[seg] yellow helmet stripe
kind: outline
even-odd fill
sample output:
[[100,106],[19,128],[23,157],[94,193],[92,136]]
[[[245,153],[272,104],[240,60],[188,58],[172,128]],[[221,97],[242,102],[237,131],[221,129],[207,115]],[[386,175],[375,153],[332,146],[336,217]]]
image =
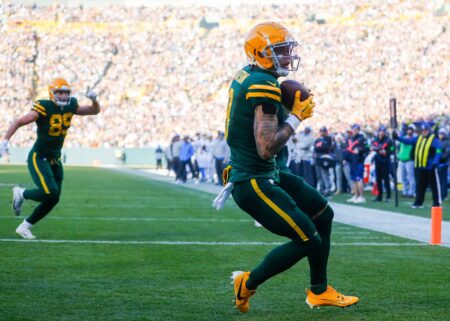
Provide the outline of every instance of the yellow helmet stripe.
[[281,102],[281,97],[277,95],[263,92],[251,92],[246,94],[246,100],[253,97],[256,98],[270,98],[279,102]]
[[261,89],[266,90],[273,91],[277,93],[281,94],[281,89],[277,87],[267,85],[263,85],[255,84],[251,86],[250,85],[249,90],[256,89]]

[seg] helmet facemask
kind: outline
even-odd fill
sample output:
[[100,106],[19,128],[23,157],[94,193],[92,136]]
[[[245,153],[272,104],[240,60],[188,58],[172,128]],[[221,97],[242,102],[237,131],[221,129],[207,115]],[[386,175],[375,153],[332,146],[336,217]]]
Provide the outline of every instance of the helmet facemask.
[[70,89],[62,87],[63,88],[54,89],[52,92],[53,96],[52,99],[58,106],[63,107],[69,104],[70,100],[70,93],[71,93]]
[[291,38],[286,39],[286,41],[274,44],[271,44],[269,39],[266,37],[268,45],[262,50],[263,57],[271,60],[273,64],[273,68],[276,73],[280,76],[287,76],[290,71],[297,71],[299,66],[300,61],[300,57],[296,54],[295,55],[294,49],[299,45],[295,39]]

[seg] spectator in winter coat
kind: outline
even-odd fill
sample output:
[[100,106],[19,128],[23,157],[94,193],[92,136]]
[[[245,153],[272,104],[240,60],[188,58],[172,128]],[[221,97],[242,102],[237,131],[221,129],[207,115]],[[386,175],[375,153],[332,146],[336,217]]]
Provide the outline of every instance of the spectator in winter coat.
[[[398,155],[399,165],[401,173],[402,186],[402,192],[403,196],[408,197],[415,197],[415,189],[416,187],[414,171],[414,150],[413,145],[407,144],[400,142]],[[415,129],[415,124],[410,124],[407,128],[406,133],[406,137],[410,139],[413,137]]]
[[328,131],[326,127],[322,127],[320,130],[320,137],[315,141],[314,146],[315,160],[318,177],[321,187],[319,190],[323,193],[324,196],[331,196],[331,184],[330,173],[329,169],[334,166],[334,160],[332,157],[332,152],[334,145],[332,138],[328,135]]
[[439,164],[439,182],[441,193],[441,198],[443,201],[447,199],[448,195],[448,183],[447,178],[449,165],[450,155],[450,143],[445,129],[441,128],[438,133],[439,138],[441,145],[442,153]]
[[360,128],[359,124],[354,124],[351,128],[350,135],[348,139],[344,157],[349,162],[350,166],[350,170],[351,178],[354,183],[355,187],[355,195],[351,198],[346,201],[356,203],[366,203],[365,199],[363,195],[363,186],[364,162],[366,155],[367,157],[368,149],[364,136],[360,132]]
[[423,208],[423,205],[426,189],[428,185],[431,187],[433,199],[433,206],[440,206],[441,201],[440,196],[440,190],[438,187],[438,169],[440,158],[442,153],[440,141],[435,135],[431,133],[431,127],[428,123],[424,123],[421,128],[421,133],[419,136],[410,138],[400,137],[394,130],[393,137],[396,139],[406,144],[414,145],[414,155],[416,184],[416,196],[412,208]]
[[375,166],[376,183],[379,191],[377,197],[373,200],[378,202],[382,201],[383,189],[386,193],[386,197],[385,201],[388,202],[391,197],[391,190],[389,176],[389,171],[391,167],[390,160],[390,156],[394,148],[392,140],[387,136],[386,131],[386,127],[381,126],[378,130],[378,136],[374,140],[371,145],[370,150],[375,152],[374,160]]
[[310,127],[304,127],[306,129],[298,134],[298,144],[299,152],[300,168],[299,175],[304,178],[304,179],[309,185],[313,186],[315,185],[312,165],[314,144],[314,138]]

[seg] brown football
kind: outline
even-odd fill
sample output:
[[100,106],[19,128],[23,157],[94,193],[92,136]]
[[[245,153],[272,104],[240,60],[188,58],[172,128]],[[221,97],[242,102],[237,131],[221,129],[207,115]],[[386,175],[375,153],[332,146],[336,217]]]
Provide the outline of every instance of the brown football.
[[298,90],[299,91],[301,92],[300,101],[303,101],[307,99],[310,95],[310,91],[305,85],[298,82],[294,80],[284,80],[280,85],[282,97],[282,103],[287,110],[292,110],[293,102],[294,104],[295,94]]

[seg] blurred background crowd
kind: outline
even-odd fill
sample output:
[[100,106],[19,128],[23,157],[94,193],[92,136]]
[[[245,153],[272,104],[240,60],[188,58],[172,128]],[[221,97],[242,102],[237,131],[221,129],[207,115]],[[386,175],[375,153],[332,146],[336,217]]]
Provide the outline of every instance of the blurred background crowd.
[[[353,124],[343,132],[331,132],[325,125],[316,132],[308,126],[292,137],[275,158],[280,171],[286,171],[302,177],[309,184],[315,187],[326,197],[347,193],[352,195],[347,202],[356,203],[365,203],[366,199],[363,194],[364,189],[371,189],[375,202],[391,202],[395,188],[401,191],[403,197],[414,199],[413,208],[423,207],[426,188],[430,185],[433,196],[433,206],[437,206],[448,198],[450,149],[449,136],[446,127],[432,122],[415,122],[401,125],[399,131],[392,131],[382,124],[374,132],[362,131],[360,124]],[[175,135],[166,149],[158,146],[155,151],[158,170],[168,169],[166,174],[174,176],[176,183],[182,184],[192,180],[195,184],[203,182],[224,185],[222,174],[230,159],[230,151],[224,139],[224,133],[219,131],[216,137],[198,134],[192,137]]]
[[[300,44],[298,53],[302,58],[300,71],[288,77],[306,83],[315,94],[316,110],[314,117],[306,122],[301,132],[293,136],[278,158],[279,165],[302,177],[326,196],[352,191],[351,202],[366,202],[357,192],[360,176],[374,187],[375,201],[389,201],[394,183],[393,150],[397,151],[400,157],[398,175],[404,196],[415,198],[413,206],[422,206],[417,196],[417,171],[414,152],[400,141],[395,142],[386,127],[389,123],[389,99],[396,96],[400,137],[418,137],[422,135],[422,126],[427,125],[437,142],[429,161],[420,171],[439,171],[441,184],[446,186],[448,169],[448,134],[450,130],[449,95],[449,61],[448,13],[444,1],[326,1],[268,2],[257,7],[238,0],[219,6],[181,2],[156,2],[149,6],[132,7],[120,5],[101,6],[25,5],[3,2],[0,6],[0,71],[0,128],[5,129],[13,119],[27,112],[35,99],[46,97],[48,84],[54,77],[65,77],[72,85],[74,94],[82,103],[87,102],[83,94],[93,86],[99,92],[102,111],[96,118],[74,118],[65,147],[115,147],[119,152],[127,148],[156,147],[156,158],[159,169],[164,165],[180,184],[188,181],[222,183],[221,174],[229,159],[229,151],[223,136],[229,84],[236,72],[246,64],[243,49],[244,36],[256,23],[264,21],[279,21],[289,28]],[[12,146],[29,147],[35,139],[34,126],[27,126],[19,131],[11,142]],[[443,186],[438,201],[445,199],[447,190]],[[115,157],[125,162],[125,151]],[[438,149],[441,156],[439,160],[432,158]],[[358,144],[355,139],[355,131],[361,134]]]
[[[83,93],[96,82],[103,110],[97,117],[80,119],[74,118],[65,147],[143,147],[169,144],[175,134],[210,137],[224,127],[228,86],[236,71],[246,64],[243,51],[243,41],[248,30],[258,22],[270,20],[281,21],[300,42],[301,70],[289,77],[306,83],[315,94],[316,114],[307,124],[317,137],[320,127],[326,126],[329,132],[345,134],[345,130],[353,123],[360,123],[363,131],[375,132],[380,124],[387,124],[389,117],[389,98],[395,96],[398,102],[399,122],[431,121],[449,130],[449,61],[448,11],[440,1],[338,1],[325,0],[255,6],[239,2],[221,7],[178,3],[174,5],[160,3],[149,7],[104,6],[100,7],[19,5],[2,2],[0,9],[1,28],[0,33],[0,128],[6,129],[11,120],[28,111],[33,100],[46,95],[48,83],[57,76],[65,77],[74,87],[73,94],[84,102]],[[20,130],[11,142],[11,146],[30,146],[35,138],[33,126]]]

